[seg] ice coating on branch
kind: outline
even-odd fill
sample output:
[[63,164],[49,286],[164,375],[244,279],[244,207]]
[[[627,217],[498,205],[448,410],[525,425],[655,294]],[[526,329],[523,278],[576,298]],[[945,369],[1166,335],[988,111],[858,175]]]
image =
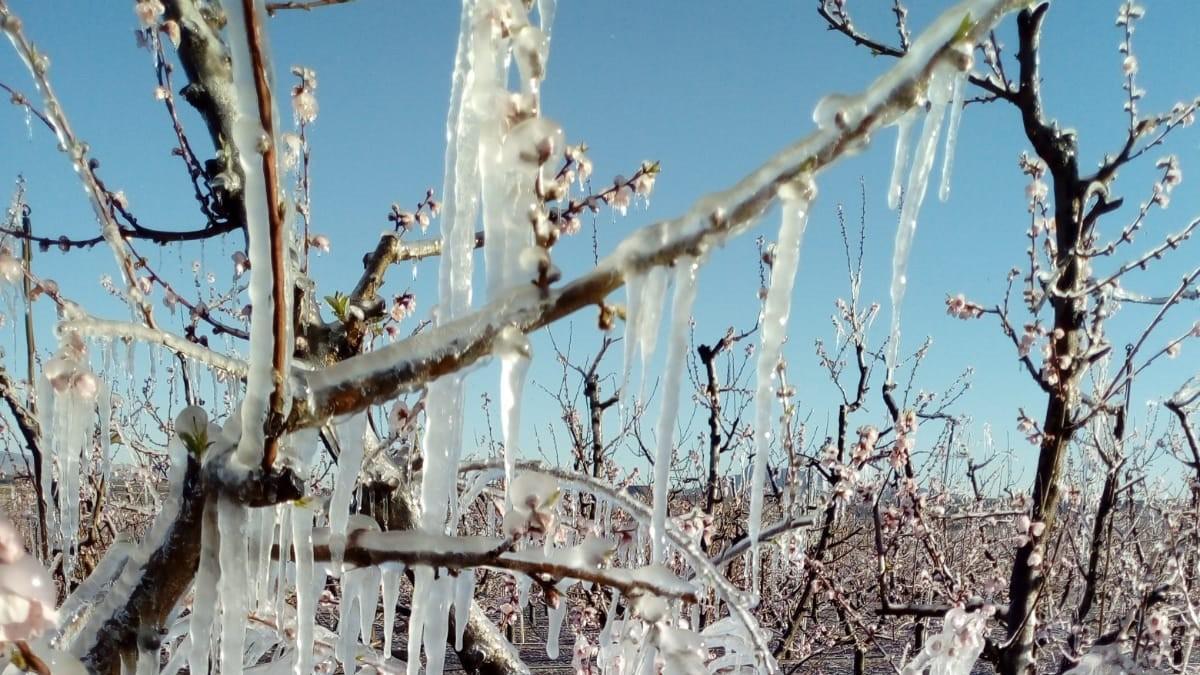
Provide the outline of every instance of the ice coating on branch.
[[764,493],[772,435],[771,430],[778,378],[777,371],[787,330],[795,278],[799,266],[800,252],[811,202],[816,197],[816,189],[811,176],[805,175],[780,188],[781,222],[771,269],[770,283],[760,319],[761,345],[757,355],[756,368],[754,447],[754,461],[752,473],[748,535],[753,553],[752,572],[753,588],[759,588],[760,560],[758,542],[761,527]]
[[[236,454],[242,465],[253,466],[261,461],[265,439],[264,425],[267,418],[270,394],[276,386],[271,355],[275,339],[287,340],[286,351],[289,363],[292,352],[291,335],[275,336],[273,330],[273,291],[271,237],[266,179],[262,167],[260,148],[276,144],[277,138],[266,138],[261,120],[247,35],[248,18],[243,12],[243,3],[232,3],[225,14],[228,18],[227,34],[232,62],[232,75],[238,108],[233,133],[242,171],[250,276],[248,291],[250,304],[253,308],[250,321],[248,353],[255,355],[250,364],[244,400],[241,407],[242,431]],[[254,0],[251,10],[256,13],[259,26],[266,23],[263,0]],[[287,390],[287,377],[278,385]],[[283,373],[289,372],[288,363],[284,363]],[[270,66],[266,64],[268,74],[272,73]],[[269,114],[274,117],[273,107]]]
[[887,197],[888,208],[895,209],[899,206],[902,193],[901,183],[905,168],[908,166],[911,141],[911,130],[918,113],[916,109],[907,112],[900,116],[896,123],[897,131],[897,137]]
[[892,306],[890,331],[887,354],[887,380],[891,383],[899,352],[901,307],[907,286],[907,271],[917,224],[917,218],[924,199],[936,152],[937,142],[947,105],[951,97],[954,73],[954,66],[943,64],[937,67],[929,83],[927,93],[931,107],[925,117],[921,135],[915,148],[896,233],[893,255],[890,294]]
[[961,608],[955,607],[945,614],[942,630],[939,634],[928,639],[922,651],[902,669],[903,675],[920,675],[927,672],[931,675],[969,675],[983,649],[989,613],[981,610],[968,613]]
[[663,394],[656,430],[656,449],[654,462],[653,497],[653,517],[651,527],[653,561],[660,564],[666,560],[667,546],[666,526],[670,480],[670,471],[674,456],[675,429],[680,395],[680,388],[688,347],[693,305],[696,295],[698,261],[691,259],[677,260],[670,332],[667,345],[666,362],[663,378]]
[[329,507],[329,524],[331,535],[331,555],[336,563],[341,560],[350,516],[350,505],[362,466],[364,455],[364,439],[366,431],[366,414],[359,413],[336,425],[339,452],[337,468],[334,480],[334,488]]
[[312,542],[313,518],[313,510],[305,503],[293,503],[291,510],[292,539],[296,563],[296,636],[298,648],[293,671],[293,675],[307,675],[313,672],[314,661],[312,649],[317,602],[320,590],[314,582],[314,566]]
[[522,393],[531,358],[531,347],[527,336],[515,326],[508,326],[501,331],[496,343],[496,351],[500,357],[501,369],[500,409],[505,471],[506,502],[511,502],[511,492],[510,487],[514,478],[519,446]]
[[965,90],[969,70],[965,70],[953,76],[952,91],[950,104],[950,114],[947,126],[945,146],[941,171],[941,180],[939,190],[939,198],[943,203],[949,199],[952,173],[959,128],[964,105]]
[[238,675],[242,672],[249,594],[249,578],[247,562],[247,534],[248,508],[221,495],[217,500],[217,527],[220,539],[219,556],[220,573],[217,589],[221,604],[220,637],[220,673]]

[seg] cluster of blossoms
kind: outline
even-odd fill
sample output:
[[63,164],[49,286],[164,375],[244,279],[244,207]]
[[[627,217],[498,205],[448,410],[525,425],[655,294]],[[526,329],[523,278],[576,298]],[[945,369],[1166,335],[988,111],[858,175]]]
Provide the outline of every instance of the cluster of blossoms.
[[711,546],[713,541],[713,516],[697,507],[675,519],[684,534],[695,541],[703,541],[707,546]]
[[425,198],[419,203],[414,211],[405,210],[397,203],[393,203],[390,208],[387,220],[393,224],[394,230],[398,232],[411,230],[414,225],[419,225],[423,233],[426,230],[432,219],[440,214],[441,204],[434,198],[433,189],[429,188],[426,193]]
[[174,47],[179,47],[181,39],[181,32],[179,24],[173,20],[161,21],[165,11],[165,7],[161,0],[137,0],[134,5],[134,11],[141,25],[145,31],[138,31],[139,45],[146,44],[150,36],[156,28],[166,35]]
[[319,111],[319,106],[315,94],[317,86],[316,72],[311,69],[302,67],[294,67],[291,72],[298,77],[300,81],[292,88],[292,106],[295,119],[297,124],[302,126],[312,124],[317,118]]
[[1182,174],[1177,157],[1173,155],[1169,155],[1160,159],[1156,163],[1156,167],[1163,171],[1162,179],[1154,184],[1151,201],[1164,209],[1169,205],[1170,195],[1174,188],[1182,182]]
[[960,293],[954,296],[948,296],[946,300],[947,310],[947,314],[953,317],[965,320],[978,318],[982,316],[984,312],[984,308],[980,305],[974,303],[966,299],[964,295]]
[[945,616],[942,631],[928,640],[923,649],[901,672],[905,675],[914,675],[927,671],[934,673],[968,673],[983,650],[988,620],[995,612],[991,606],[969,613],[961,607],[952,608]]
[[84,400],[89,400],[95,397],[99,388],[99,383],[88,364],[86,345],[77,332],[68,331],[60,338],[61,345],[55,356],[47,361],[43,369],[44,376],[48,379],[55,392],[60,395],[73,394]]
[[877,428],[871,425],[864,425],[857,430],[859,439],[854,446],[852,456],[852,463],[857,466],[861,466],[866,463],[875,452],[875,446],[879,437],[879,432]]
[[1042,439],[1042,434],[1036,422],[1027,416],[1023,411],[1019,413],[1017,427],[1019,432],[1026,436],[1027,441],[1032,444],[1039,445]]
[[910,409],[900,415],[896,425],[896,439],[892,447],[889,459],[891,466],[898,471],[908,463],[911,453],[915,446],[915,436],[918,424],[915,411]]
[[1048,204],[1049,189],[1047,184],[1043,180],[1048,168],[1044,161],[1038,157],[1029,155],[1023,152],[1019,158],[1019,166],[1023,174],[1029,176],[1031,181],[1026,188],[1026,195],[1029,201],[1027,209],[1031,213],[1037,213],[1045,208]]
[[[1036,544],[1045,531],[1046,525],[1041,521],[1032,521],[1029,516],[1023,514],[1017,518],[1016,527],[1018,533],[1014,540],[1016,547],[1022,547],[1032,542]],[[1040,567],[1043,562],[1043,556],[1040,550],[1035,549],[1029,556],[1028,563],[1030,567]]]

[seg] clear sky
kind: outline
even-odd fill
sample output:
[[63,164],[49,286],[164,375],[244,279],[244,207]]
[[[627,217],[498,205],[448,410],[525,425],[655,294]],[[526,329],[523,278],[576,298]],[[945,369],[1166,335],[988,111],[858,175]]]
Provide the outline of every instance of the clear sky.
[[[615,219],[606,212],[596,218],[601,254],[638,226],[677,214],[706,192],[726,187],[812,127],[810,110],[825,92],[859,90],[890,64],[825,29],[812,2],[658,2],[562,0],[554,27],[543,113],[563,125],[569,142],[588,142],[598,181],[633,172],[644,158],[662,161],[662,172],[650,205]],[[291,65],[311,66],[319,75],[320,117],[312,130],[314,229],[331,237],[334,252],[312,265],[322,293],[349,289],[386,220],[391,202],[413,206],[430,186],[440,193],[446,107],[459,7],[450,1],[360,0],[347,6],[281,14],[269,23],[281,93]],[[945,295],[960,292],[989,306],[1002,297],[1007,270],[1021,262],[1028,223],[1018,154],[1027,149],[1014,108],[970,105],[963,119],[951,199],[941,204],[931,191],[921,215],[904,314],[903,349],[912,351],[928,333],[935,344],[918,386],[937,392],[966,367],[975,366],[974,387],[957,409],[993,426],[999,442],[1014,429],[1018,405],[1040,415],[1040,400],[994,320],[961,323],[944,315]],[[77,132],[88,141],[110,187],[124,189],[139,220],[153,227],[191,229],[201,224],[182,164],[168,153],[174,141],[168,118],[155,98],[151,56],[134,45],[135,18],[130,1],[9,0],[31,36],[52,59],[51,75]],[[848,292],[834,209],[841,202],[857,223],[860,176],[867,187],[867,266],[864,297],[885,305],[875,333],[884,337],[895,217],[884,200],[895,132],[886,129],[867,151],[823,175],[801,260],[787,355],[803,401],[822,437],[824,420],[836,413],[834,391],[816,368],[813,338],[829,338],[834,299]],[[1125,127],[1116,0],[1057,0],[1046,19],[1043,57],[1047,113],[1079,131],[1085,169],[1120,147]],[[0,107],[0,183],[25,173],[37,232],[89,236],[98,228],[68,162],[44,128],[27,129],[22,111]],[[1189,0],[1149,0],[1135,40],[1148,112],[1200,95],[1200,47],[1194,38],[1200,6]],[[698,338],[711,342],[730,325],[747,329],[758,315],[755,233],[773,240],[778,217],[773,213],[751,234],[719,251],[701,274],[696,314]],[[101,273],[116,274],[107,249],[39,256],[37,269],[99,315],[127,317],[97,286]],[[1185,180],[1167,211],[1155,211],[1133,254],[1200,213],[1200,201],[1190,184],[1198,143],[1195,128],[1180,132],[1169,147],[1181,159]],[[151,255],[164,270],[188,278],[192,260],[202,258],[226,284],[237,240]],[[1175,361],[1150,373],[1135,393],[1135,401],[1166,396],[1200,367],[1200,344],[1189,344]],[[1120,177],[1115,192],[1127,197],[1127,206],[1104,223],[1111,234],[1150,193],[1153,154]],[[1186,248],[1156,269],[1127,279],[1131,290],[1164,293],[1198,257]],[[408,267],[392,271],[387,291],[415,289],[421,316],[431,308],[437,262],[421,263],[415,282]],[[851,3],[858,26],[894,43],[889,3]],[[591,264],[591,240],[583,236],[556,247],[556,258],[570,276]],[[527,390],[526,427],[544,427],[559,416],[554,402],[532,385]],[[33,94],[25,69],[7,45],[0,52],[0,81]],[[1119,350],[1151,316],[1151,310],[1129,307],[1111,331]],[[912,2],[911,25],[916,32],[949,2]],[[1194,305],[1175,311],[1161,340],[1191,324],[1199,315]],[[212,153],[198,118],[189,112],[183,120],[202,157]],[[558,369],[545,357],[532,372],[536,381],[554,388]],[[490,367],[472,376],[475,390],[495,389],[495,370]],[[576,334],[591,330],[595,315],[590,310],[575,319]],[[1013,433],[1019,458],[1029,459],[1035,450]],[[1011,18],[1000,32],[1003,42],[1015,44]],[[549,345],[538,339],[534,349],[546,357]]]

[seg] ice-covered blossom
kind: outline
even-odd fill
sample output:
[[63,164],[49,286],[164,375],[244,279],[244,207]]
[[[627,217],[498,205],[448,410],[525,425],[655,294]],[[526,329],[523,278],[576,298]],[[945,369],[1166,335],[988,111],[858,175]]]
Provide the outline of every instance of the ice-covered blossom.
[[966,299],[964,295],[960,293],[954,296],[948,296],[946,300],[947,310],[948,315],[964,320],[978,318],[982,316],[984,311],[983,307]]
[[320,234],[309,236],[308,242],[309,246],[318,250],[324,253],[329,253],[331,249],[331,241],[327,236]]
[[927,641],[922,651],[903,668],[902,675],[917,675],[928,672],[932,675],[969,675],[983,649],[988,618],[994,613],[994,608],[988,606],[969,613],[960,607],[952,608],[945,616],[941,632]]
[[56,594],[54,584],[49,574],[37,559],[27,554],[22,544],[20,535],[5,515],[0,514],[0,642],[8,642],[35,638],[53,626],[57,618],[55,607]]
[[390,311],[390,315],[393,320],[399,322],[412,315],[416,308],[416,297],[411,293],[405,293],[394,297]]
[[250,263],[249,259],[244,252],[238,251],[232,254],[231,258],[234,264],[234,268],[235,276],[240,277],[250,268]]
[[12,254],[6,247],[0,253],[0,279],[7,283],[12,284],[18,283],[22,279],[24,272],[23,264],[16,258]]
[[317,118],[319,111],[319,106],[315,94],[317,83],[315,71],[308,68],[295,67],[291,70],[301,81],[292,88],[292,103],[293,111],[297,124],[304,125],[312,124]]
[[519,537],[527,533],[537,533],[546,534],[550,532],[555,522],[555,511],[561,492],[554,478],[535,472],[523,472],[516,475],[509,490],[511,497],[511,504],[504,517],[503,529],[508,536]]
[[165,8],[163,4],[160,0],[138,0],[134,6],[134,11],[142,25],[145,27],[151,27],[155,25],[159,19],[165,12]]

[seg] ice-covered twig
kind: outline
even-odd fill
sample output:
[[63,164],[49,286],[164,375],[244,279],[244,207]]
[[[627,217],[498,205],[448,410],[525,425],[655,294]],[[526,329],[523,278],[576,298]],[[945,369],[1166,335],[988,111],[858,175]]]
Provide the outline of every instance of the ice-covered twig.
[[[270,360],[260,357],[251,362],[242,414],[242,433],[236,457],[244,464],[260,463],[267,470],[273,465],[278,449],[281,423],[285,413],[286,394],[292,349],[288,276],[287,241],[276,154],[275,111],[271,90],[270,71],[263,25],[262,0],[243,0],[228,11],[234,85],[238,107],[234,135],[243,152],[241,158],[245,184],[244,196],[251,268],[250,301],[255,310],[251,315],[250,350],[257,355],[271,354]],[[248,148],[254,148],[259,156],[256,163]]]
[[[345,562],[361,566],[391,563],[449,569],[467,569],[477,567],[488,567],[518,572],[534,577],[548,577],[552,579],[575,579],[614,588],[626,595],[649,593],[665,598],[694,602],[698,601],[695,590],[686,582],[667,583],[659,576],[626,569],[604,569],[594,566],[577,564],[533,551],[509,552],[507,540],[488,537],[433,535],[417,531],[374,532],[359,529],[348,536],[343,558]],[[314,559],[320,561],[331,560],[329,541],[314,541]]]
[[247,363],[238,358],[221,354],[172,333],[129,322],[92,318],[64,320],[58,324],[60,330],[77,332],[81,336],[102,338],[135,340],[149,344],[158,344],[187,358],[225,372],[236,377],[245,377],[249,367]]
[[136,283],[135,269],[114,214],[114,204],[111,194],[105,189],[95,173],[96,163],[87,157],[89,146],[76,136],[48,77],[49,58],[37,50],[24,33],[21,21],[11,11],[4,0],[0,0],[0,29],[4,32],[29,71],[44,102],[43,114],[50,122],[62,150],[68,154],[75,170],[83,183],[101,227],[102,234],[111,249],[124,278],[128,299],[139,312],[147,325],[154,326],[152,310],[145,301]]

